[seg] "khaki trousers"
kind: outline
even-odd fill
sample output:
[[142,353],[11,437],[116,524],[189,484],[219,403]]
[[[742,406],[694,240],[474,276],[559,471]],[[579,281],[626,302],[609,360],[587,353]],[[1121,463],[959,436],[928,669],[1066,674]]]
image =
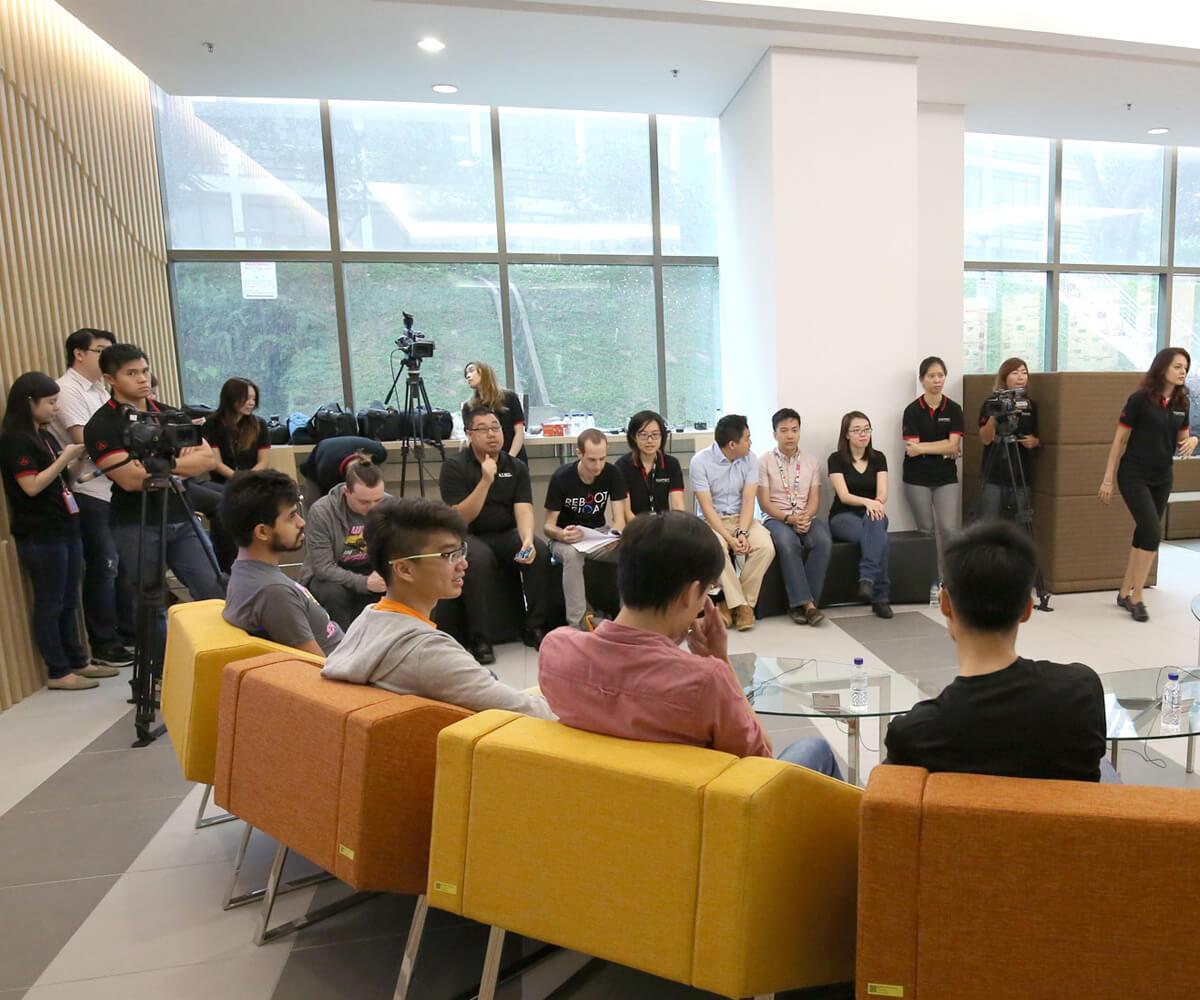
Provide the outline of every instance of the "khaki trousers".
[[[752,610],[757,602],[763,578],[775,555],[774,545],[769,532],[758,520],[751,522],[749,529],[750,550],[745,559],[745,563],[739,578],[731,553],[722,537],[718,535],[725,553],[725,566],[720,579],[726,602],[731,610],[742,605],[748,605]],[[740,515],[728,515],[720,518],[731,534],[740,527]]]

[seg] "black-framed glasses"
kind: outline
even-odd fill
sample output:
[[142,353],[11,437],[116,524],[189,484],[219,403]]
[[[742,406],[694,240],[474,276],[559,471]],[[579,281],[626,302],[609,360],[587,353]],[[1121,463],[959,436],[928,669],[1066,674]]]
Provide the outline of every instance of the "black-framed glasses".
[[394,571],[396,563],[403,561],[423,559],[439,557],[452,564],[466,558],[469,545],[465,542],[452,551],[424,553],[400,557],[388,561]]
[[497,423],[485,426],[475,426],[467,429],[467,433],[476,432],[484,433],[495,432],[497,433],[502,431],[502,427]]
[[869,434],[872,429],[869,425],[865,427],[848,428],[850,434],[860,435]]
[[657,430],[651,431],[640,431],[635,434],[635,439],[648,441],[655,440],[661,440],[662,436],[661,432]]

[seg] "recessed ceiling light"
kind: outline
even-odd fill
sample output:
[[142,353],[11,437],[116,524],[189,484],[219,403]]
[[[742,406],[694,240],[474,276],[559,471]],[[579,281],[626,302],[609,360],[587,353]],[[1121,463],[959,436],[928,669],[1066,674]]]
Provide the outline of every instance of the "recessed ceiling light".
[[455,94],[458,90],[457,86],[448,84],[439,84],[432,87],[433,91],[440,94]]
[[1161,135],[1169,133],[1169,129],[1165,127],[1155,127],[1147,130],[1148,134],[1153,135]]
[[471,159],[463,159],[459,161],[458,160],[457,165],[461,167],[471,167],[475,165],[475,161]]
[[435,37],[430,36],[422,39],[417,43],[419,48],[428,53],[437,53],[442,51],[446,47],[445,44]]

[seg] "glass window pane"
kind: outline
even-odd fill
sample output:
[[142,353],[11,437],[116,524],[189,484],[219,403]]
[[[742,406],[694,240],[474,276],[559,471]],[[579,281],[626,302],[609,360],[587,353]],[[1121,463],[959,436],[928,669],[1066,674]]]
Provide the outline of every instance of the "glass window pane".
[[[403,334],[403,312],[414,315],[414,328],[435,342],[435,355],[423,361],[420,369],[432,407],[456,411],[470,394],[462,373],[467,362],[480,359],[494,367],[501,382],[504,378],[504,357],[500,305],[499,269],[497,264],[399,263],[351,263],[344,268],[353,391],[356,409],[386,397],[403,356],[396,349],[395,341]],[[403,408],[405,377],[402,373],[393,406]]]
[[548,406],[555,415],[565,412],[593,413],[599,428],[624,428],[631,414],[643,408],[658,409],[656,337],[652,267],[640,266],[564,265],[514,265],[509,268],[514,347],[519,391],[528,392],[531,406]]
[[1127,143],[1063,141],[1063,172],[1061,260],[1068,263],[1135,265],[1158,265],[1161,261],[1163,184],[1163,147]]
[[332,102],[330,108],[339,224],[343,248],[357,250],[495,251],[497,246],[490,108],[476,107],[370,102]]
[[275,298],[247,298],[245,294],[258,295],[269,293],[269,277],[257,287],[243,282],[242,268],[238,262],[180,262],[174,264],[176,324],[184,398],[187,403],[217,406],[221,385],[232,376],[246,377],[261,388],[260,416],[279,415],[284,421],[292,411],[310,413],[323,403],[343,400],[331,264],[286,262],[275,264]]
[[162,175],[169,220],[168,243],[174,249],[227,249],[310,250],[330,249],[323,153],[318,101],[172,97],[160,92],[158,105]]
[[965,151],[964,191],[965,259],[971,261],[1042,262],[1048,260],[1049,246],[1050,153],[1052,144],[1048,139],[979,134],[967,134],[964,141]]
[[666,266],[663,270],[664,309],[667,386],[667,417],[671,424],[691,424],[699,420],[709,422],[721,404],[721,359],[718,278],[718,267]]
[[648,116],[640,115],[502,108],[500,118],[507,247],[510,252],[649,253],[652,249],[650,198]]
[[1180,147],[1178,154],[1174,264],[1181,267],[1200,267],[1200,149]]
[[[1183,347],[1192,354],[1193,358],[1200,357],[1200,276],[1192,275],[1179,275],[1174,278],[1172,294],[1171,327],[1171,346]],[[1193,367],[1200,375],[1200,366],[1193,360]]]
[[1153,275],[1063,273],[1060,278],[1060,318],[1058,348],[1058,369],[1068,371],[1116,371],[1147,370],[1157,348],[1158,278]]
[[1014,356],[1023,358],[1031,370],[1042,369],[1044,356],[1047,279],[1046,273],[966,271],[964,275],[964,373],[988,373],[997,371],[1004,360]]
[[658,134],[659,184],[662,253],[698,256],[716,256],[718,252],[716,194],[718,162],[718,123],[717,119],[660,116],[656,119]]

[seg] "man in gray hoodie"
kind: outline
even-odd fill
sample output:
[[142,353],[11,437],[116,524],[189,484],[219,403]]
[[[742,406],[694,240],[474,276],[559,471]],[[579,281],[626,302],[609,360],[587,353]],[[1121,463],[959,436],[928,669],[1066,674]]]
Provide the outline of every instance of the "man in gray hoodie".
[[555,718],[542,696],[528,694],[505,685],[450,636],[440,631],[429,618],[438,600],[459,597],[467,564],[465,539],[468,527],[459,513],[441,502],[422,498],[409,498],[376,506],[366,518],[365,529],[369,570],[386,580],[386,595],[359,615],[324,664],[322,677],[376,686],[399,693],[416,695],[479,711],[496,707],[548,719]]
[[379,598],[386,590],[384,578],[369,569],[364,531],[365,518],[381,501],[394,499],[385,492],[381,468],[369,462],[354,462],[347,467],[344,485],[340,483],[313,504],[308,514],[306,555],[300,579],[340,628],[346,630],[364,608]]

